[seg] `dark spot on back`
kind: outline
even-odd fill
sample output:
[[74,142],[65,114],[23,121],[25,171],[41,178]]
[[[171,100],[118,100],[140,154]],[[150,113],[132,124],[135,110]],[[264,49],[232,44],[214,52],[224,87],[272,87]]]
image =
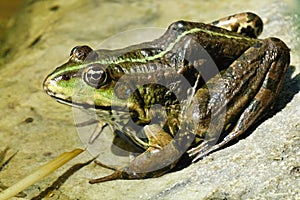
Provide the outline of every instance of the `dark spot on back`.
[[254,26],[256,27],[257,31],[256,35],[257,34],[258,35],[262,32],[263,28],[263,22],[260,20],[256,20]]
[[245,35],[252,38],[257,38],[257,37],[254,30],[251,26],[247,26],[247,28],[242,28],[241,30],[241,34]]
[[238,24],[234,24],[236,25],[232,26],[232,31],[234,32],[238,32],[238,28],[240,26]]
[[247,13],[247,23],[252,22],[250,21],[254,21],[252,20],[257,16],[255,14],[251,13]]

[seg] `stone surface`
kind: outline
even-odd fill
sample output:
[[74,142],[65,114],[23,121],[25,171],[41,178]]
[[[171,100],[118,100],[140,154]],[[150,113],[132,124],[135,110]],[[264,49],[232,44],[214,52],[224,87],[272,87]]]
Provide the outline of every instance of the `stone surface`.
[[[41,86],[44,78],[52,70],[67,60],[69,52],[75,45],[86,44],[96,47],[105,39],[117,33],[135,28],[156,27],[167,27],[170,23],[179,19],[207,22],[242,11],[252,11],[260,15],[265,23],[263,37],[275,36],[284,40],[291,49],[291,65],[273,114],[255,129],[251,134],[234,145],[214,153],[185,169],[156,178],[143,180],[120,180],[99,184],[91,185],[87,183],[88,178],[106,176],[110,171],[92,164],[82,169],[69,178],[65,184],[50,199],[300,199],[300,174],[295,167],[300,167],[300,94],[299,26],[298,16],[295,12],[297,5],[290,1],[221,1],[177,1],[172,0],[160,1],[81,1],[77,0],[63,1],[54,0],[52,1],[28,1],[24,9],[11,23],[11,30],[1,44],[0,89],[1,93],[0,106],[0,127],[1,132],[0,145],[1,151],[7,145],[11,147],[11,152],[18,151],[17,155],[4,170],[0,171],[0,182],[6,185],[11,185],[40,166],[63,152],[79,147],[84,147],[79,138],[75,127],[71,108],[57,103],[45,94]],[[74,164],[92,158],[88,153],[84,153],[45,179],[25,190],[28,199],[37,195],[67,169]]]

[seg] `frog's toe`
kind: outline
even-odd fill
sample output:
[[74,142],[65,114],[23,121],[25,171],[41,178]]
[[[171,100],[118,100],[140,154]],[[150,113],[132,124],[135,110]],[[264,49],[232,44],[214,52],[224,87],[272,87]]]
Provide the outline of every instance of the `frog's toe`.
[[113,174],[99,178],[89,180],[89,183],[92,184],[104,182],[110,181],[112,180],[123,179],[125,178],[121,175],[123,174],[122,171],[118,170],[116,170]]

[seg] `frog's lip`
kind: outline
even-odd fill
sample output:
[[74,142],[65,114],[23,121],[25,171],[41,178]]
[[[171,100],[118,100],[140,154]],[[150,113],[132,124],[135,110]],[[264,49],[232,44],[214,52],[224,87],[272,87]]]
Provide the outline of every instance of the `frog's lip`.
[[72,107],[81,108],[85,108],[85,107],[79,104],[78,104],[64,100],[56,97],[53,98],[58,102]]
[[54,96],[51,97],[54,98],[57,102],[73,107],[83,109],[89,108],[93,107],[93,106],[86,104],[78,103],[67,100]]
[[86,103],[78,103],[74,102],[59,98],[59,97],[52,96],[52,98],[54,98],[57,102],[73,107],[81,109],[97,109],[106,110],[110,110],[111,107],[103,106],[97,106]]

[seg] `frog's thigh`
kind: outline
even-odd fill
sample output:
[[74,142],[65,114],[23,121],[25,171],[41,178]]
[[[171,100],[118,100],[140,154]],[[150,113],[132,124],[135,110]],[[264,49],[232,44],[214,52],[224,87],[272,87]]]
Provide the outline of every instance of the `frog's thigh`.
[[197,161],[197,160],[222,147],[232,140],[236,138],[245,133],[245,132],[253,123],[254,122],[259,119],[261,113],[264,111],[265,107],[269,105],[269,101],[264,101],[267,97],[272,98],[271,93],[268,89],[262,88],[241,115],[232,131],[219,143],[211,147],[207,146],[199,150],[197,155],[193,160],[193,162]]
[[204,152],[200,152],[194,160],[197,160],[202,157],[213,151],[214,151],[222,147],[232,140],[236,138],[245,133],[245,132],[255,121],[260,119],[262,115],[261,115],[265,108],[269,106],[270,104],[270,100],[272,97],[272,93],[269,89],[263,88],[257,93],[257,94],[250,104],[244,111],[241,115],[236,125],[232,131],[219,143],[213,146]]
[[264,50],[267,52],[273,52],[271,53],[266,53],[262,59],[268,61],[269,69],[266,75],[260,88],[257,92],[254,97],[250,102],[248,107],[246,107],[240,116],[235,126],[231,132],[219,143],[211,147],[205,148],[200,150],[198,155],[192,160],[195,161],[211,152],[216,150],[222,147],[230,141],[245,133],[245,131],[257,121],[261,119],[264,115],[264,111],[271,108],[273,104],[274,100],[280,89],[284,79],[283,75],[284,76],[289,65],[289,51],[287,47],[283,42],[278,39],[274,38],[270,38],[264,41],[265,43],[269,43],[269,49]]
[[263,113],[267,110],[272,108],[275,98],[278,94],[281,88],[282,83],[287,69],[289,65],[289,50],[283,42],[278,39],[274,38],[269,38],[268,41],[272,47],[274,53],[270,54],[274,57],[271,58],[267,53],[263,59],[271,59],[270,67],[260,88],[253,99],[248,106],[241,115],[236,125],[231,133],[225,137],[223,141],[218,146],[222,146],[227,143],[231,140],[241,135],[251,126],[257,121],[264,117],[266,113]]

